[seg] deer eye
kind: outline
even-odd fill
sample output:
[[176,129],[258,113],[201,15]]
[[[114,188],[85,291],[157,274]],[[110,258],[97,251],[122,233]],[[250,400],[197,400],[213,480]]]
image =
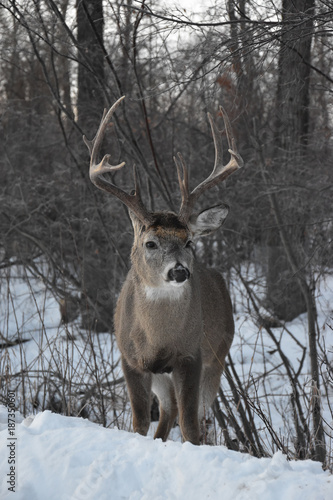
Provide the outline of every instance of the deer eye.
[[191,248],[193,249],[194,244],[192,240],[188,240],[185,246],[185,248]]
[[153,241],[147,241],[145,244],[146,248],[151,249],[155,249],[157,248],[157,244]]

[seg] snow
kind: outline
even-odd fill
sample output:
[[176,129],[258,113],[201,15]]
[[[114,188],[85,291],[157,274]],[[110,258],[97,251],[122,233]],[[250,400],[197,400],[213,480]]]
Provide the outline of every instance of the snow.
[[[0,370],[8,375],[2,381],[2,395],[11,389],[15,394],[15,441],[9,434],[8,409],[0,405],[0,498],[20,500],[57,499],[132,499],[218,499],[327,500],[333,498],[333,477],[315,461],[289,461],[274,445],[258,414],[254,417],[261,440],[270,458],[254,458],[248,454],[231,451],[222,446],[194,446],[188,443],[182,444],[178,427],[174,428],[167,443],[152,439],[154,423],[147,438],[131,433],[131,413],[123,385],[118,383],[122,376],[117,347],[112,336],[105,334],[90,336],[79,328],[79,321],[66,327],[60,325],[59,305],[41,281],[13,267],[0,282],[0,330],[2,339],[32,339],[0,352]],[[236,334],[231,353],[238,374],[248,393],[264,412],[283,442],[292,447],[293,432],[290,399],[291,389],[274,342],[257,324],[247,305],[247,296],[240,283],[232,278],[232,299],[235,306]],[[36,393],[41,403],[47,404],[49,381],[52,388],[57,384],[65,391],[69,381],[72,388],[82,386],[92,393],[97,382],[105,388],[106,428],[82,418],[61,416],[47,411],[39,412],[30,404]],[[300,380],[304,385],[304,392],[310,394],[310,363],[307,355],[301,367],[302,346],[307,346],[307,315],[303,315],[273,331],[295,371],[301,366]],[[321,341],[329,361],[333,361],[332,332],[327,325],[332,324],[333,276],[328,274],[317,285],[318,321]],[[322,403],[326,429],[326,446],[331,457],[332,451],[332,414],[324,397]],[[9,456],[11,449],[8,444],[14,448],[15,462],[15,494],[8,490]],[[100,422],[97,412],[98,399],[90,399],[90,418]],[[225,376],[221,381],[226,395],[230,390]],[[333,396],[332,387],[328,384],[328,398]],[[219,444],[221,436],[217,434],[214,442]],[[32,414],[24,419],[19,410],[26,415]],[[112,422],[116,410],[117,420]],[[107,397],[111,389],[112,397]]]
[[17,452],[16,469],[17,473],[15,495],[9,490],[4,474],[8,473],[8,449],[7,408],[1,406],[0,411],[0,468],[2,475],[0,498],[20,500],[122,500],[144,500],[199,499],[248,500],[260,498],[267,500],[331,500],[333,493],[333,477],[322,469],[320,463],[311,461],[287,461],[280,451],[271,458],[257,459],[249,455],[231,451],[222,446],[195,446],[189,443],[156,440],[116,429],[107,429],[81,418],[63,416],[46,411],[20,421],[18,417],[15,431]]

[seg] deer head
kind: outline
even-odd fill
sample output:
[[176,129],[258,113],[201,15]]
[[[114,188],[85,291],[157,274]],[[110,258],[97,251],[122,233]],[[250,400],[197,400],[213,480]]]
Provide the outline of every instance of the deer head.
[[[183,157],[180,153],[174,159],[176,164],[181,195],[181,204],[179,213],[175,218],[173,213],[166,217],[161,214],[155,215],[147,210],[142,201],[135,166],[134,171],[135,191],[131,194],[127,193],[106,179],[103,175],[123,168],[125,162],[115,165],[109,164],[110,154],[105,155],[99,163],[98,156],[107,127],[116,109],[126,96],[121,96],[108,112],[104,112],[97,134],[93,140],[89,141],[83,137],[91,155],[90,168],[90,179],[98,188],[117,197],[126,205],[129,210],[135,233],[135,240],[134,249],[138,244],[138,236],[146,233],[145,244],[150,256],[157,243],[147,237],[148,230],[161,226],[162,221],[162,226],[175,224],[176,228],[189,248],[191,244],[191,240],[186,230],[188,230],[192,238],[209,234],[219,228],[224,222],[228,214],[229,208],[226,204],[220,204],[204,210],[199,213],[194,213],[194,207],[199,197],[205,192],[223,181],[243,165],[243,161],[237,150],[229,119],[224,109],[220,105],[220,112],[223,116],[229,148],[228,150],[231,156],[230,160],[225,166],[222,160],[223,148],[221,135],[210,114],[208,113],[215,149],[215,162],[211,174],[190,193],[189,186],[189,173]],[[188,275],[187,271],[180,270],[173,275],[179,279]],[[163,221],[158,220],[163,216]]]

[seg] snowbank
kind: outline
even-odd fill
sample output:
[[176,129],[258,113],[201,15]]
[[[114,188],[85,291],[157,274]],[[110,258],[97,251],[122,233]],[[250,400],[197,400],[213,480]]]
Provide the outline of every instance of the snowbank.
[[201,500],[205,499],[242,500],[260,499],[267,500],[331,500],[333,496],[333,479],[328,472],[323,472],[320,464],[309,460],[288,462],[280,451],[270,459],[256,459],[246,454],[230,451],[223,447],[213,446],[196,447],[188,443],[183,444],[170,441],[166,443],[115,429],[106,429],[83,419],[63,416],[46,411],[22,421],[17,415],[15,433],[15,494],[8,490],[7,476],[9,469],[8,459],[11,439],[8,430],[7,408],[0,406],[0,461],[1,481],[0,498],[20,500],[158,500],[182,499]]

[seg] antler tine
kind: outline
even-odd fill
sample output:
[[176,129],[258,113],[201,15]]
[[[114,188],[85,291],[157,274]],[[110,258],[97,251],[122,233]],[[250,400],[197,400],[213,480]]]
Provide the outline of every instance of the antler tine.
[[121,169],[126,163],[122,162],[117,165],[111,165],[109,161],[111,154],[106,154],[101,161],[97,164],[97,158],[104,138],[105,132],[116,109],[126,96],[121,96],[108,111],[104,110],[102,119],[95,137],[92,141],[87,140],[85,136],[82,137],[89,150],[91,159],[89,173],[91,181],[100,189],[109,193],[115,196],[119,199],[145,224],[151,222],[152,218],[151,215],[144,206],[141,199],[138,181],[135,166],[134,170],[135,189],[134,194],[129,194],[109,181],[104,178],[103,175]]
[[215,160],[213,169],[210,175],[193,190],[190,194],[188,188],[186,197],[184,199],[182,186],[181,185],[182,199],[182,203],[179,216],[186,223],[187,223],[192,213],[195,203],[203,192],[213,187],[224,180],[235,171],[243,166],[243,160],[237,150],[236,143],[228,116],[225,110],[220,105],[220,111],[223,117],[229,149],[228,150],[231,156],[230,161],[225,165],[223,165],[223,147],[221,134],[209,112],[208,114],[208,118],[211,128],[215,150]]
[[180,188],[182,200],[182,204],[185,203],[188,198],[189,194],[189,179],[188,170],[184,159],[180,152],[177,154],[178,158],[174,156],[174,161],[176,165],[178,177],[178,180]]

